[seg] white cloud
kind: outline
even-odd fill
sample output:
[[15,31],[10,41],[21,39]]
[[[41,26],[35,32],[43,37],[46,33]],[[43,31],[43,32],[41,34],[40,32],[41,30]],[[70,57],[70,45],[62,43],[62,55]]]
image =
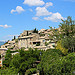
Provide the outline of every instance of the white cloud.
[[17,11],[13,9],[12,8],[11,13],[15,12]]
[[0,27],[6,28],[13,27],[6,24],[4,25],[0,25]]
[[30,6],[41,6],[45,4],[46,3],[42,0],[24,0],[23,4],[26,4]]
[[38,20],[40,18],[36,17],[31,18],[34,20]]
[[63,19],[64,19],[61,15],[61,14],[57,12],[58,13],[53,13],[50,17],[46,17],[43,19],[48,20],[55,22],[60,22],[62,18]]
[[17,6],[15,11],[13,8],[11,11],[11,13],[17,12],[20,13],[24,11],[25,11],[21,6]]
[[49,3],[46,3],[45,7],[48,8],[46,7],[53,6],[53,3],[52,2],[48,2]]
[[37,7],[36,10],[36,16],[46,16],[52,14],[52,12],[50,12],[44,7]]

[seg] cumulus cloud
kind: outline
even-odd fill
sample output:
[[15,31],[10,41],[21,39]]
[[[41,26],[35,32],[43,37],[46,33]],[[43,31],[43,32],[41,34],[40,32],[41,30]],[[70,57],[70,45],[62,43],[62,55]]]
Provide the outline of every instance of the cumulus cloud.
[[61,14],[57,12],[58,13],[53,13],[50,17],[46,17],[43,19],[48,20],[55,22],[60,22],[62,18],[63,19],[64,19],[61,15]]
[[46,16],[52,14],[52,12],[50,12],[44,7],[37,7],[36,10],[36,16]]
[[11,13],[15,12],[17,11],[13,9],[12,8]]
[[31,18],[34,20],[38,20],[40,18],[36,17]]
[[13,27],[11,26],[6,24],[4,25],[0,25],[0,27],[6,28]]
[[20,13],[24,11],[25,11],[21,6],[17,6],[15,11],[13,8],[11,11],[11,13],[17,12]]
[[47,9],[49,6],[53,6],[53,3],[51,2],[47,2],[45,6]]
[[24,0],[23,4],[26,4],[30,6],[41,6],[45,4],[46,3],[42,0]]

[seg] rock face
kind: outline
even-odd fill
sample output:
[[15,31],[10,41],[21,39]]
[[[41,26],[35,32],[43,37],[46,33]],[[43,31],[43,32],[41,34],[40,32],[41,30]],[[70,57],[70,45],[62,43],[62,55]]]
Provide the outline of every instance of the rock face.
[[0,46],[4,44],[6,42],[0,41]]

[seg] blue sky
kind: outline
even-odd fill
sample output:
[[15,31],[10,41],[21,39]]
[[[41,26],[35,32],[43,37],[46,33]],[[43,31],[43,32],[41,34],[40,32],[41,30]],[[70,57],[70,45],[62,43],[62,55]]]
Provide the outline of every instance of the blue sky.
[[75,0],[0,0],[0,40],[8,40],[12,39],[14,35],[17,36],[25,30],[31,30],[35,28],[39,29],[39,30],[43,28],[45,29],[49,29],[49,26],[55,27],[57,28],[61,21],[61,19],[65,19],[68,17],[66,16],[71,16],[73,20],[74,18],[75,20]]

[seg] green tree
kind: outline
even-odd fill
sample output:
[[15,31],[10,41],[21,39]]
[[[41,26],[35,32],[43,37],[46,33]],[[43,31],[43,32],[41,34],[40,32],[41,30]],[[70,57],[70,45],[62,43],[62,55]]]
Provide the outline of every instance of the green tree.
[[[40,54],[40,50],[34,49],[36,50],[34,50],[30,48],[29,47],[29,51],[24,51],[23,47],[22,49],[19,50],[19,54],[14,55],[11,61],[10,62],[10,66],[8,67],[13,68],[15,68],[17,71],[18,72],[22,74],[23,75],[25,74],[26,70],[31,69],[29,68],[33,68],[33,66],[34,62],[40,60]],[[42,54],[44,52],[42,51],[41,51]]]
[[[59,40],[57,43],[56,49],[58,49],[62,51],[62,53],[66,55],[68,53],[68,49],[62,46],[62,40]],[[67,42],[66,41],[66,43],[67,43]]]
[[33,31],[33,33],[38,33],[38,30],[35,28]]
[[[59,26],[60,30],[54,28],[54,30],[51,26],[50,28],[52,32],[52,33],[49,37],[53,39],[51,40],[58,41],[57,44],[58,44],[57,47],[58,47],[57,50],[58,48],[62,50],[60,51],[63,51],[65,53],[66,53],[68,48],[68,52],[75,52],[75,41],[74,43],[75,39],[75,23],[73,19],[72,21],[72,19],[69,15],[66,20],[62,20],[62,24],[61,22]],[[60,42],[61,39],[61,44]]]
[[61,56],[63,55],[61,51],[59,50],[49,50],[47,51],[43,54],[43,55],[41,59],[41,61],[37,68],[40,70],[40,75],[73,75],[73,73],[75,70],[75,62],[74,64],[75,60],[75,53],[71,53],[65,56]]
[[9,49],[6,53],[5,57],[5,61],[3,61],[3,64],[7,67],[9,67],[10,63],[12,59],[12,56],[10,51]]
[[69,16],[68,15],[67,20],[62,20],[62,23],[60,23],[59,27],[61,27],[62,34],[65,36],[68,36],[70,37],[73,36],[71,37],[75,36],[75,25],[74,20],[71,20],[73,19]]
[[13,68],[19,69],[21,63],[20,62],[21,58],[19,54],[15,54],[17,55],[14,55],[12,61],[11,59],[10,67],[15,67]]
[[60,37],[63,41],[62,40],[63,47],[68,49],[69,52],[75,52],[75,41],[74,43],[75,39],[75,24],[71,17],[69,16],[68,15],[67,20],[62,20],[62,24],[61,22],[59,26],[61,27],[61,32],[60,30],[62,37]]

